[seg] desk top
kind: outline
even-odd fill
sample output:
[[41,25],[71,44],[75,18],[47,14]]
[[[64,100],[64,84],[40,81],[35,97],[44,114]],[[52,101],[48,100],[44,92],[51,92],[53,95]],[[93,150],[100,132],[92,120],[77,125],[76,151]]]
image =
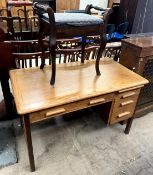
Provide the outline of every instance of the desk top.
[[104,59],[106,60],[100,62],[101,76],[96,76],[95,67],[95,61],[86,61],[83,65],[79,62],[70,63],[57,65],[57,73],[55,86],[50,85],[51,68],[49,67],[44,68],[44,70],[40,70],[39,68],[19,69],[10,71],[10,75],[13,91],[13,93],[17,109],[18,114],[22,115],[25,114],[61,105],[96,96],[105,94],[143,85],[149,82],[142,77],[124,67],[118,63],[113,61],[109,59]]
[[127,43],[136,47],[141,48],[153,48],[153,36],[145,36],[141,37],[137,37],[131,38],[133,37],[126,39],[124,39],[123,42]]

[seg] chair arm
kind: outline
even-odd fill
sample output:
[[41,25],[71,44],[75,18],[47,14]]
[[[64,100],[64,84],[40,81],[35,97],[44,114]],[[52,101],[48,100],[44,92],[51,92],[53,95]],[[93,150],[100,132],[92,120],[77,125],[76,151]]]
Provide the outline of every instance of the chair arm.
[[41,4],[37,2],[35,2],[34,5],[34,10],[36,14],[39,14],[37,15],[41,18],[43,18],[43,14],[46,13],[48,13],[49,18],[49,22],[51,23],[55,23],[55,18],[53,9],[47,5]]
[[96,6],[94,6],[91,4],[89,5],[87,5],[85,11],[87,14],[91,14],[91,9],[94,9],[102,12],[103,17],[104,21],[108,22],[109,15],[114,11],[110,8],[106,8],[106,9]]
[[88,4],[85,9],[85,11],[87,14],[91,14],[91,9],[94,9],[99,11],[103,11],[103,13],[106,9],[101,8],[101,7],[91,5],[93,4]]

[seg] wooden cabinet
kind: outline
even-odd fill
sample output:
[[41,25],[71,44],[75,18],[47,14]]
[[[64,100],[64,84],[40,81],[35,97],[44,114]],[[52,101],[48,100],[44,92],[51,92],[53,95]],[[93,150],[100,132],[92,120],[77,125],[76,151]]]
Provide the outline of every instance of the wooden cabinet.
[[145,85],[142,89],[139,97],[137,106],[136,111],[136,115],[137,117],[145,114],[151,111],[153,111],[153,36],[148,36],[146,37],[132,38],[124,40],[122,42],[121,54],[120,63],[128,68],[141,75],[147,79],[149,80],[149,84]]
[[59,12],[63,12],[65,10],[78,10],[79,9],[80,1],[81,0],[56,0],[56,11]]

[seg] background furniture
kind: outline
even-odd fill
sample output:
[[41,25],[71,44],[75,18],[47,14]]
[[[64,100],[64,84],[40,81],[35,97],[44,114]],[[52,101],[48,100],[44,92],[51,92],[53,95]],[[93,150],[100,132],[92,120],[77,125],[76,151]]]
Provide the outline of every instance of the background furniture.
[[[95,76],[94,69],[95,61],[89,61],[84,64],[78,63],[74,63],[62,64],[57,66],[58,72],[58,80],[56,83],[55,87],[51,87],[48,83],[50,79],[50,67],[46,67],[43,71],[39,69],[34,68],[26,69],[14,70],[10,71],[10,76],[17,110],[18,114],[22,116],[24,127],[24,132],[27,145],[30,165],[31,171],[35,171],[35,167],[32,143],[30,127],[30,124],[44,120],[52,117],[95,106],[95,110],[100,113],[102,118],[106,121],[107,124],[113,124],[126,119],[129,119],[124,133],[128,134],[132,123],[134,110],[141,87],[148,82],[147,80],[134,73],[122,66],[118,63],[109,59],[102,61],[100,65],[103,75],[104,76],[97,77]],[[71,78],[67,76],[71,74]],[[127,79],[125,77],[131,77]]]
[[[29,0],[27,1],[37,2],[48,5],[56,12],[63,12],[65,10],[79,10],[80,0],[35,0],[31,1],[33,0]],[[20,6],[21,7],[12,7],[11,12],[12,16],[16,16],[17,14],[17,10],[19,9],[23,9],[24,11],[24,8]],[[5,9],[6,7],[6,1],[8,0],[1,0],[0,3],[0,9]],[[31,7],[29,6],[27,6],[26,9],[27,10],[31,9]]]
[[142,0],[121,0],[120,4],[118,20],[118,24],[124,22],[125,20],[129,22],[129,33],[142,33],[153,32],[153,24],[149,21],[152,21],[153,20],[153,16],[152,11],[153,5],[152,0],[146,0],[148,1]]
[[122,44],[120,60],[119,62],[123,65],[144,77],[149,80],[149,84],[144,87],[141,91],[138,102],[135,115],[138,117],[139,116],[141,116],[151,111],[153,111],[153,36],[140,37],[136,37],[136,35],[134,38],[130,38],[128,39],[122,40]]
[[120,0],[108,0],[108,7],[111,8],[112,8],[112,5],[115,4],[119,4],[120,2]]
[[80,0],[56,0],[56,12],[64,12],[66,10],[79,10]]
[[30,6],[32,6],[32,2],[28,0],[16,0],[18,1],[14,0],[6,0],[6,6],[8,10],[8,16],[11,17],[12,16],[11,12],[11,8],[14,7],[23,7],[24,17],[25,21],[25,25],[27,29],[28,27],[28,21],[27,12],[27,8],[25,7]]

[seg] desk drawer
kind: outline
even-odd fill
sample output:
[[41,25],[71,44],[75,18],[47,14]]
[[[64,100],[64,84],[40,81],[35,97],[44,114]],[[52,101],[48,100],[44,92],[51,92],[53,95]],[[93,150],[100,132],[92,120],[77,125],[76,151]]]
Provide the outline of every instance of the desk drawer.
[[45,120],[45,119],[53,117],[59,115],[64,114],[75,111],[93,106],[104,103],[108,102],[113,100],[114,96],[114,93],[110,93],[112,94],[103,95],[87,99],[78,101],[56,107],[51,108],[36,112],[30,114],[30,123],[36,123],[34,122]]
[[110,124],[116,123],[122,121],[131,117],[132,117],[136,106],[137,101],[140,91],[140,89],[137,89],[129,91],[122,93],[121,93],[116,96],[114,105],[110,121]]

